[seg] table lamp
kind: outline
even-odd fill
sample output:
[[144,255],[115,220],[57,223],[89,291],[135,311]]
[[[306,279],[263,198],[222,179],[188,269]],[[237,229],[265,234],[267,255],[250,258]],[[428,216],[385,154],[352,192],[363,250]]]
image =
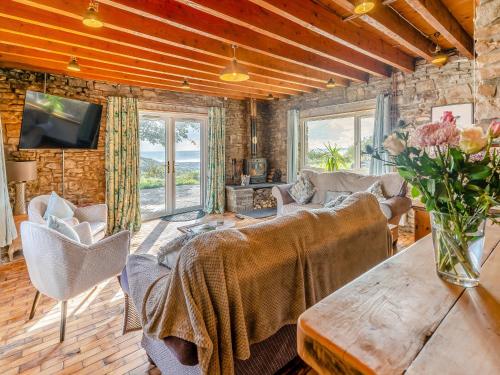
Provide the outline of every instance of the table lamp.
[[19,215],[26,214],[25,193],[25,186],[27,181],[37,180],[37,161],[7,161],[6,163],[7,181],[15,183],[15,190],[16,192],[14,208],[14,215]]

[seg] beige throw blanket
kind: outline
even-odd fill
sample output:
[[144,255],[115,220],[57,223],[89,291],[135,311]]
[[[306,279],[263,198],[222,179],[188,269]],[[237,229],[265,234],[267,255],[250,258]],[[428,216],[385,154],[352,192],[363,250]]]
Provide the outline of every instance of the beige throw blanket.
[[250,355],[250,345],[266,339],[287,324],[295,324],[303,311],[387,257],[392,243],[385,216],[381,213],[377,200],[369,193],[356,193],[337,208],[312,211],[302,211],[238,230],[230,229],[199,235],[184,246],[172,272],[168,276],[159,278],[148,290],[143,303],[142,322],[145,333],[158,339],[175,336],[197,344],[200,368],[203,374],[234,374],[233,357],[246,360]]

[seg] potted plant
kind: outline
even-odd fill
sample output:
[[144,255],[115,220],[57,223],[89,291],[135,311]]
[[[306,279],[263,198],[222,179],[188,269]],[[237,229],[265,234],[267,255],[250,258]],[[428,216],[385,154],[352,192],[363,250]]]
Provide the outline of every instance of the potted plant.
[[485,223],[488,218],[497,223],[491,208],[500,204],[500,153],[492,146],[494,139],[500,136],[500,121],[493,121],[485,134],[482,128],[474,126],[461,130],[455,126],[456,120],[450,112],[446,112],[440,122],[429,124],[414,128],[403,128],[388,136],[385,141],[381,150],[372,151],[373,157],[382,160],[381,153],[388,153],[387,163],[397,168],[399,173],[412,187],[412,197],[419,197],[431,215],[432,232],[437,272],[440,277],[446,281],[466,287],[478,286],[484,242]]
[[325,169],[330,172],[338,170],[344,167],[347,161],[345,157],[341,153],[337,147],[337,145],[333,146],[329,143],[324,145],[326,150],[325,153]]

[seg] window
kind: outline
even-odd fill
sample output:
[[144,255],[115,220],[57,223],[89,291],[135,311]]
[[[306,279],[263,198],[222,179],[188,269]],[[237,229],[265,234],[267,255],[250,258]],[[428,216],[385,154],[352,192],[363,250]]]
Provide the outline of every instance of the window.
[[332,152],[337,155],[337,161],[338,169],[356,170],[358,172],[365,173],[369,173],[370,156],[365,154],[366,145],[373,145],[374,118],[372,111],[353,114],[333,116],[314,119],[306,119],[301,123],[302,127],[301,167],[326,170],[326,156]]

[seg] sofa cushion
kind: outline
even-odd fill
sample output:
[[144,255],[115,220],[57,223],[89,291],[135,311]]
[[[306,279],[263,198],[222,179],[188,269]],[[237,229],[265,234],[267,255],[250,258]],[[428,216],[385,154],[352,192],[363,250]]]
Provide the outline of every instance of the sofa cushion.
[[53,215],[49,215],[47,219],[47,226],[52,229],[60,233],[70,239],[76,242],[81,243],[80,238],[77,232],[67,223],[63,220]]
[[363,175],[351,172],[344,171],[328,172],[319,173],[312,170],[303,170],[301,173],[307,176],[315,187],[316,191],[310,202],[324,205],[327,191],[349,191],[354,192],[366,191],[375,181],[381,181],[383,191],[386,197],[398,196],[402,191],[404,184],[404,180],[396,173],[391,173],[380,176]]
[[383,192],[382,185],[381,181],[379,180],[377,181],[375,181],[366,191],[374,195],[379,202],[381,202],[385,200],[386,198]]
[[328,204],[329,202],[333,201],[342,196],[347,196],[353,193],[351,192],[353,191],[327,191],[325,194],[325,200],[324,205]]
[[307,204],[315,193],[315,189],[314,185],[310,180],[308,176],[301,174],[298,178],[296,182],[290,187],[289,192],[290,196],[299,204]]
[[342,204],[349,196],[349,194],[348,194],[339,195],[339,196],[333,200],[327,202],[324,206],[326,208],[333,208],[338,206]]
[[63,219],[68,219],[73,217],[74,213],[71,207],[67,204],[65,200],[59,196],[54,192],[52,192],[49,198],[47,203],[47,207],[43,216],[45,220],[48,220],[49,216],[52,215],[58,218]]

